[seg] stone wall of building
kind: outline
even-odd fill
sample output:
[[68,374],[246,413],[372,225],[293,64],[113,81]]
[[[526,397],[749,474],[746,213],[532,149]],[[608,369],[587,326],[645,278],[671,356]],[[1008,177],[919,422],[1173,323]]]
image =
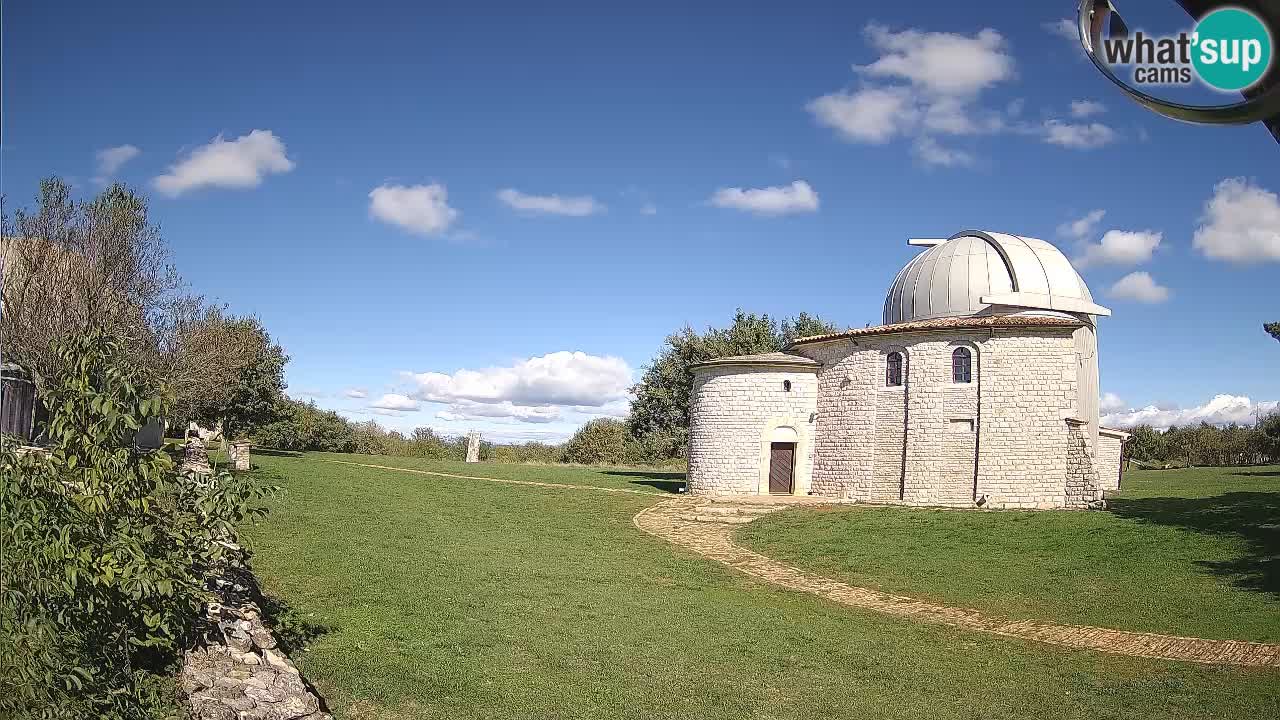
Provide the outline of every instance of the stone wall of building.
[[1111,431],[1103,430],[1099,436],[1098,449],[1095,460],[1095,465],[1098,475],[1098,487],[1102,490],[1118,490],[1120,486],[1120,479],[1123,445],[1123,435],[1117,434]]
[[[733,366],[714,366],[696,370],[690,406],[691,423],[688,450],[688,486],[691,492],[718,494],[767,494],[767,471],[770,443],[777,430],[794,429],[796,446],[794,492],[802,495],[809,491],[814,447],[814,427],[811,418],[816,409],[817,379],[813,370],[772,367]],[[790,390],[784,389],[784,381],[791,381]]]
[[[1078,411],[1078,357],[1071,328],[1023,328],[1016,331],[1001,330],[877,335],[800,346],[794,351],[819,361],[815,457],[812,486],[816,494],[867,501],[971,507],[980,499],[983,507],[1042,508],[1065,506],[1069,441],[1065,419]],[[952,383],[952,352],[963,345],[973,353],[973,383]],[[886,388],[885,359],[893,350],[904,351],[906,372],[904,388]],[[895,471],[899,474],[898,488],[891,487]]]
[[1094,464],[1093,451],[1089,443],[1090,438],[1089,424],[1073,419],[1068,422],[1068,448],[1064,505],[1068,508],[1080,509],[1102,499],[1098,483],[1098,474]]

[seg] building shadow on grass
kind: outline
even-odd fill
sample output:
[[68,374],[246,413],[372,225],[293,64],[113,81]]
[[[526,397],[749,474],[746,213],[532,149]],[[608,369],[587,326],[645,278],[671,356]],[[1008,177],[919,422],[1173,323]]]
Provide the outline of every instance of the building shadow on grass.
[[1198,561],[1198,565],[1241,588],[1268,594],[1280,600],[1280,492],[1230,492],[1209,498],[1158,497],[1154,498],[1114,498],[1109,501],[1109,511],[1120,517],[1161,525],[1179,527],[1197,532],[1236,538],[1244,541],[1245,549],[1237,559],[1226,561]]
[[643,470],[611,470],[602,472],[603,474],[615,476],[640,478],[630,481],[630,483],[654,488],[664,492],[673,493],[679,493],[685,485],[686,479],[686,474],[682,472],[650,471]]
[[302,453],[296,451],[282,450],[267,448],[260,448],[256,447],[251,450],[251,454],[255,454],[276,457],[284,457],[297,458],[302,457]]

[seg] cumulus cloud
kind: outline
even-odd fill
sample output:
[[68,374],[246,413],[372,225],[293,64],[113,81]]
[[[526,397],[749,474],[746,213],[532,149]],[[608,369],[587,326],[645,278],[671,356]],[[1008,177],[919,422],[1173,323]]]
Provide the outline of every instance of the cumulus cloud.
[[901,79],[930,94],[941,96],[971,96],[1012,76],[1014,71],[1013,57],[1007,52],[1007,44],[1001,34],[989,27],[972,36],[941,32],[925,32],[913,29],[894,33],[884,26],[872,23],[867,26],[865,31],[871,45],[882,52],[882,56],[869,65],[855,67],[856,71],[867,76]]
[[1259,414],[1265,415],[1280,409],[1280,401],[1253,402],[1249,397],[1226,394],[1218,394],[1202,405],[1190,408],[1162,407],[1155,405],[1110,412],[1101,417],[1101,424],[1110,427],[1125,428],[1137,425],[1148,425],[1162,430],[1176,426],[1197,425],[1203,421],[1214,425],[1239,424],[1251,424]]
[[1041,26],[1046,32],[1072,42],[1078,42],[1079,38],[1079,32],[1077,24],[1074,20],[1067,18],[1064,18],[1042,23]]
[[822,96],[808,103],[807,108],[819,123],[834,130],[845,140],[874,144],[882,144],[907,131],[916,123],[919,113],[914,96],[907,88],[892,87],[888,88],[868,88],[853,92],[841,91]]
[[250,188],[259,186],[266,175],[290,172],[296,165],[287,156],[284,143],[272,131],[256,129],[243,136],[229,141],[219,135],[207,144],[196,148],[169,168],[168,172],[153,179],[153,186],[164,195],[176,196],[188,191],[205,187]]
[[367,398],[368,392],[362,388],[349,388],[343,391],[343,396],[354,399],[362,399]]
[[560,419],[561,415],[559,408],[551,406],[535,406],[517,405],[509,401],[493,404],[489,404],[466,401],[451,404],[448,409],[436,413],[436,417],[448,421],[457,421],[487,419],[511,419],[519,422],[534,423],[549,423]]
[[104,182],[112,176],[126,163],[140,154],[141,150],[136,146],[128,144],[98,150],[95,155],[97,165],[95,181]]
[[1104,415],[1121,411],[1127,409],[1127,407],[1123,400],[1115,393],[1105,392],[1100,399],[1100,410]]
[[762,188],[746,188],[731,187],[718,189],[708,201],[713,206],[745,211],[761,215],[779,215],[810,212],[816,212],[819,207],[819,196],[808,183],[798,179],[787,186],[774,186]]
[[1162,240],[1162,233],[1149,230],[1136,231],[1108,230],[1097,244],[1086,244],[1083,251],[1074,261],[1078,267],[1107,264],[1120,265],[1134,265],[1149,261]]
[[1170,292],[1168,288],[1160,285],[1145,270],[1128,274],[1115,283],[1110,289],[1110,294],[1116,298],[1128,299],[1150,304],[1155,304],[1163,302],[1169,298]]
[[1218,183],[1205,206],[1193,238],[1193,246],[1209,258],[1240,263],[1280,261],[1280,201],[1275,194],[1243,178],[1229,178]]
[[436,416],[446,420],[485,418],[508,418],[522,422],[549,422],[560,418],[562,411],[570,410],[587,415],[609,415],[621,403],[626,403],[633,373],[625,361],[617,357],[592,355],[581,352],[560,351],[519,361],[509,366],[459,370],[451,374],[436,372],[406,373],[406,378],[416,386],[411,395],[417,400],[448,405]]
[[605,206],[590,196],[533,195],[524,193],[512,188],[499,190],[497,196],[500,201],[512,208],[523,212],[561,215],[578,217],[590,215],[605,211]]
[[946,167],[969,166],[975,164],[975,159],[972,154],[964,151],[943,147],[932,138],[927,136],[919,139],[913,146],[913,152],[917,159],[926,165]]
[[437,235],[447,230],[459,216],[459,211],[449,206],[447,190],[442,184],[435,183],[426,185],[384,185],[374,188],[369,194],[370,201],[369,212],[371,217],[420,235]]
[[957,166],[972,164],[974,158],[969,152],[941,147],[933,135],[971,135],[993,133],[1006,129],[1006,118],[999,112],[987,109],[978,104],[980,93],[1014,76],[1014,60],[1002,35],[989,28],[972,35],[907,29],[897,33],[873,22],[864,30],[869,44],[881,54],[870,64],[854,66],[853,70],[868,83],[863,87],[832,92],[812,100],[805,106],[819,124],[834,130],[843,141],[881,145],[899,136],[918,138],[912,149],[918,159],[928,165]]
[[1117,133],[1110,127],[1099,122],[1085,123],[1073,123],[1055,119],[1044,121],[1041,131],[1043,142],[1071,149],[1095,149],[1109,144],[1117,139]]
[[1098,225],[1105,215],[1105,210],[1095,209],[1080,218],[1058,225],[1057,232],[1061,236],[1077,240],[1082,240],[1093,235]]
[[369,404],[369,409],[375,409],[395,411],[415,411],[419,409],[419,403],[414,399],[402,394],[392,393],[388,393],[383,395],[377,400]]
[[1072,116],[1078,118],[1086,118],[1098,114],[1104,113],[1106,109],[1105,105],[1100,102],[1092,100],[1078,100],[1070,102],[1070,111]]

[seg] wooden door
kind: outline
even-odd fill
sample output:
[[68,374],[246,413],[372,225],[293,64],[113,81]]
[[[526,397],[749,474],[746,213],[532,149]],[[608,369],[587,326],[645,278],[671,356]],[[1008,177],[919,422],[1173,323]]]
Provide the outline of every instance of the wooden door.
[[793,490],[793,478],[795,447],[795,442],[772,442],[771,447],[771,454],[769,472],[769,492],[776,494],[791,494]]

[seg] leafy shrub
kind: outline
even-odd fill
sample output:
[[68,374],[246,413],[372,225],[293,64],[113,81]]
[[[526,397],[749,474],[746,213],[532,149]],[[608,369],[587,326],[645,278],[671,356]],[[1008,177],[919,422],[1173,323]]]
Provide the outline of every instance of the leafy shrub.
[[1280,461],[1280,412],[1260,419],[1253,427],[1233,424],[1221,428],[1204,422],[1197,426],[1175,427],[1162,431],[1141,425],[1129,429],[1131,436],[1125,447],[1126,457],[1139,461],[1161,465],[1222,466],[1242,466],[1274,463]]
[[623,463],[634,453],[631,436],[626,424],[618,419],[603,418],[587,422],[577,431],[565,445],[564,456],[565,462],[594,465]]
[[334,411],[321,409],[313,403],[307,403],[285,398],[277,409],[275,421],[260,426],[253,431],[252,438],[257,445],[285,450],[312,450],[330,452],[354,452],[356,445],[356,431],[352,424]]
[[261,493],[250,480],[224,475],[209,482],[179,475],[166,451],[142,451],[131,443],[144,418],[166,415],[169,400],[147,373],[129,364],[118,341],[92,332],[60,349],[67,374],[53,380],[44,397],[51,410],[48,453],[21,453],[10,444],[0,449],[0,538],[4,551],[4,579],[0,599],[0,716],[22,718],[136,718],[174,715],[176,695],[170,679],[181,651],[193,641],[205,593],[204,574],[215,562],[234,559],[218,540],[233,538],[236,524],[257,514]]
[[488,459],[496,462],[509,463],[544,463],[548,464],[561,462],[565,453],[564,446],[535,442],[527,442],[522,444],[494,445],[490,448]]

